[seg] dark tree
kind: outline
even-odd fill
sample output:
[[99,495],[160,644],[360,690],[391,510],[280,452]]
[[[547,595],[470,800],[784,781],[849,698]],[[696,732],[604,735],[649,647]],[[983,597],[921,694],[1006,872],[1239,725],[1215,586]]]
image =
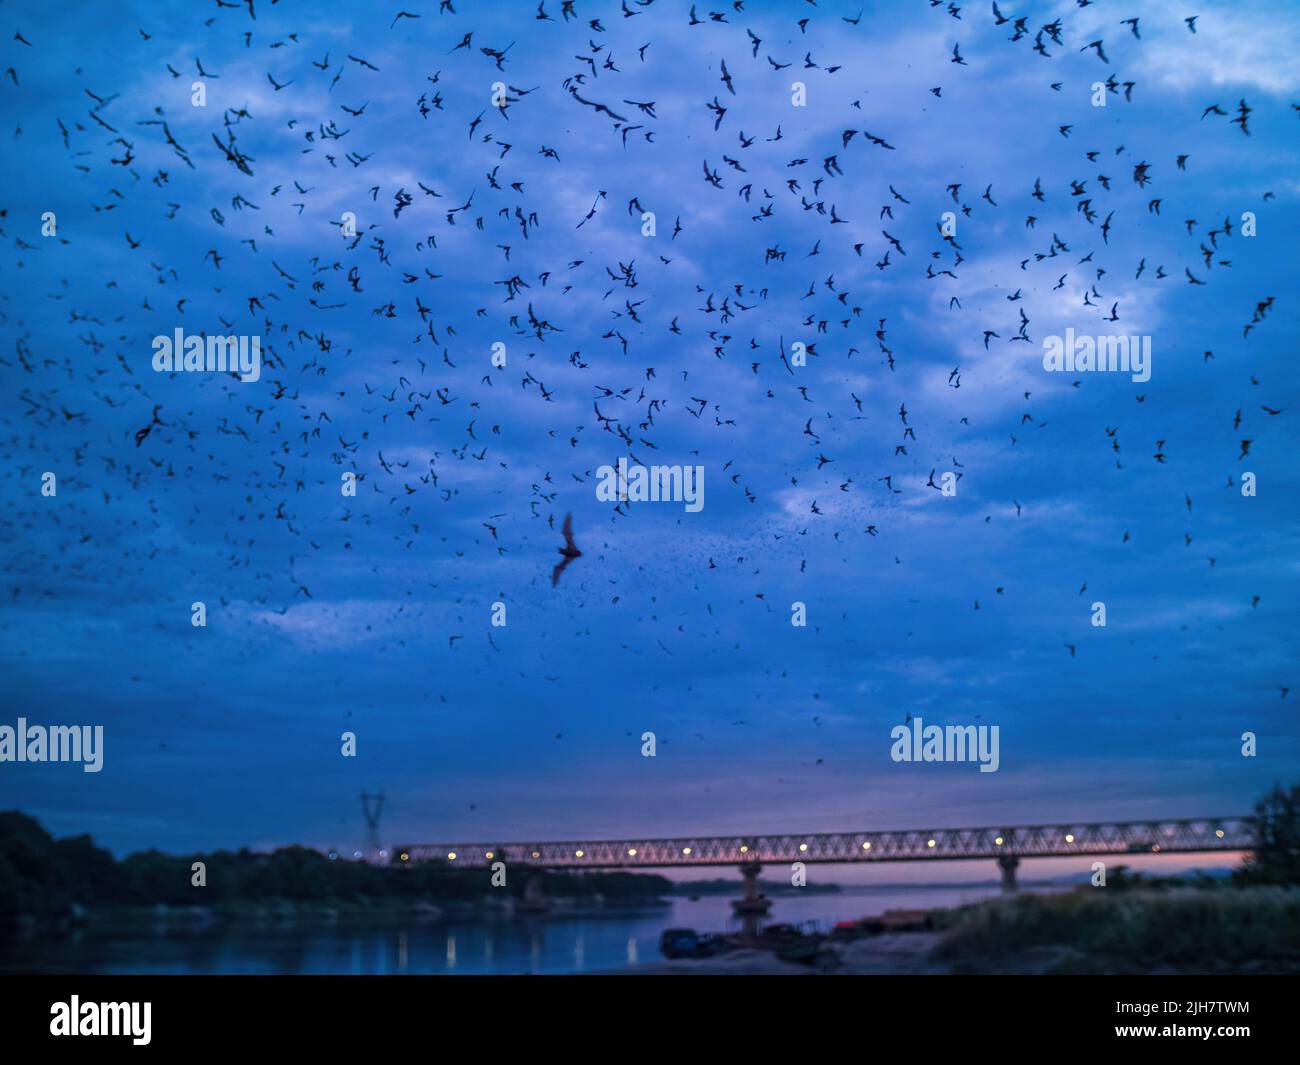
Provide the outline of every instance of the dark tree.
[[1291,885],[1300,884],[1300,785],[1293,785],[1288,791],[1278,786],[1255,805],[1255,845],[1252,853],[1248,855],[1238,876],[1241,883]]

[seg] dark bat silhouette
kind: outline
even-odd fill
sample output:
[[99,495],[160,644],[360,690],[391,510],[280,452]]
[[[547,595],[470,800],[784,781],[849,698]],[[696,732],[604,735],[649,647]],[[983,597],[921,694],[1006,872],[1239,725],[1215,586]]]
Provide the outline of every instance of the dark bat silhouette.
[[563,561],[555,566],[552,573],[552,585],[556,586],[561,575],[574,559],[581,557],[582,553],[576,546],[572,532],[572,513],[566,515],[563,524],[562,531],[565,541],[565,546],[557,550],[563,557]]
[[136,447],[139,448],[148,436],[155,425],[163,425],[157,414],[162,408],[161,404],[154,407],[150,423],[141,429],[137,430],[134,435]]

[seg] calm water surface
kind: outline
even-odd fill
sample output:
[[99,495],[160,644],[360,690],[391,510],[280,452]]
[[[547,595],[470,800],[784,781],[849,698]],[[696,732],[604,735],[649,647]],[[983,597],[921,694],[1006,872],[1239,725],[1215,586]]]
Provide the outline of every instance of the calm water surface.
[[[664,906],[530,917],[443,920],[384,925],[261,923],[193,930],[170,925],[122,939],[84,933],[60,942],[32,942],[16,945],[0,956],[0,970],[34,972],[234,974],[410,974],[567,973],[621,968],[661,960],[657,939],[666,927],[688,927],[707,932],[734,928],[728,896],[702,896],[697,901],[677,897]],[[771,919],[796,923],[814,919],[827,927],[835,921],[882,913],[887,909],[955,906],[997,894],[996,886],[851,889],[835,894],[780,896],[775,901]]]

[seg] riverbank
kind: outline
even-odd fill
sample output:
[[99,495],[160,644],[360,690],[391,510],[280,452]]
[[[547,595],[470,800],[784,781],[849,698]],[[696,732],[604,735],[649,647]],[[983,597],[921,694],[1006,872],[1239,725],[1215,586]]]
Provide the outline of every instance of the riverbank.
[[937,933],[914,932],[910,933],[886,933],[859,941],[825,945],[817,963],[805,965],[781,961],[771,951],[743,949],[706,959],[680,959],[646,963],[620,970],[623,975],[768,975],[801,976],[823,974],[864,975],[922,975],[948,973],[951,968],[932,960],[931,955],[940,938]]
[[988,900],[959,908],[928,911],[935,931],[889,932],[849,939],[825,938],[812,964],[787,963],[768,950],[740,949],[706,959],[681,959],[650,962],[620,970],[627,975],[938,975],[942,974],[1025,975],[1095,974],[1200,975],[1300,973],[1300,889],[1273,887],[1207,889],[1203,887],[1136,891],[1083,888],[1049,895],[1028,895]]

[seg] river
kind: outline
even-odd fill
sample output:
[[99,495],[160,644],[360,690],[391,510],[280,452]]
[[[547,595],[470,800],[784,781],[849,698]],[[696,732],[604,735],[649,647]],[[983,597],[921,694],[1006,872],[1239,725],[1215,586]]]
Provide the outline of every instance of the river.
[[[541,917],[486,917],[476,920],[457,918],[377,924],[264,921],[189,928],[172,923],[122,936],[82,931],[57,941],[35,940],[14,944],[0,952],[0,972],[27,972],[227,974],[556,974],[618,969],[661,960],[658,948],[659,933],[670,926],[717,932],[733,927],[728,895],[707,895],[695,900],[674,896],[667,905],[554,913]],[[947,907],[996,895],[995,885],[853,888],[834,893],[781,895],[775,899],[771,920],[796,923],[813,920],[827,927],[836,921],[881,913],[889,909]]]

